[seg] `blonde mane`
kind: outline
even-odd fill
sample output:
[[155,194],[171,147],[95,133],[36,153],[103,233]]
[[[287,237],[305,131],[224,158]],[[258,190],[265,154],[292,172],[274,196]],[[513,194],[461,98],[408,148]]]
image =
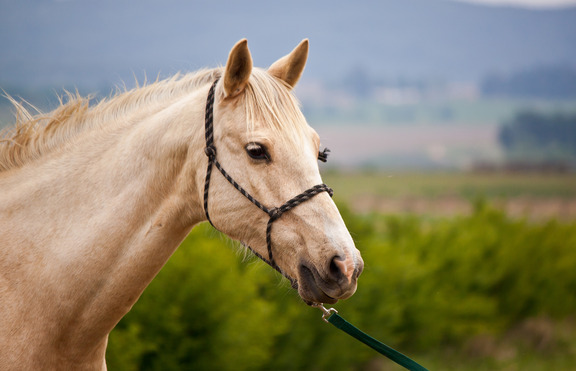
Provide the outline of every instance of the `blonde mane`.
[[[222,67],[183,75],[178,74],[168,79],[138,86],[131,90],[121,90],[91,106],[91,97],[83,97],[76,93],[66,92],[64,98],[60,98],[60,105],[52,112],[32,114],[23,104],[8,96],[15,108],[16,125],[0,132],[0,172],[21,167],[63,146],[83,131],[109,124],[128,114],[138,111],[149,111],[168,104],[199,87],[220,78],[223,72]],[[299,108],[299,104],[288,87],[279,80],[270,76],[266,71],[255,68],[243,96],[244,103],[246,108],[247,130],[252,131],[257,123],[269,126],[282,138],[286,139],[286,133],[290,133],[293,142],[302,137],[305,120]]]
[[66,92],[65,97],[60,99],[60,106],[48,113],[39,113],[34,115],[21,103],[9,97],[16,110],[16,124],[11,128],[5,129],[0,135],[0,172],[20,167],[57,149],[69,142],[79,133],[92,128],[100,127],[136,110],[144,109],[148,110],[161,104],[166,104],[201,85],[213,80],[220,74],[221,70],[203,70],[193,74],[179,75],[129,90],[119,90],[116,94],[102,100],[90,107],[91,97],[83,97],[76,93]]

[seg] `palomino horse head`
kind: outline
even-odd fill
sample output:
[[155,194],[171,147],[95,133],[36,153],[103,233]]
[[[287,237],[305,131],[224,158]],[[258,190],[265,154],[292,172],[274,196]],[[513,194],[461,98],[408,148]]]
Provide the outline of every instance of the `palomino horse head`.
[[[213,114],[214,146],[217,150],[217,162],[225,171],[221,173],[215,171],[211,176],[209,190],[209,220],[221,231],[245,244],[289,278],[307,303],[333,303],[351,296],[356,290],[358,277],[363,269],[363,262],[343,221],[326,187],[309,199],[292,207],[276,219],[270,229],[269,242],[266,235],[267,225],[271,217],[268,211],[283,205],[289,200],[314,186],[322,183],[318,165],[320,142],[318,135],[307,123],[291,91],[302,74],[308,54],[308,41],[304,40],[288,55],[275,62],[268,70],[255,68],[245,39],[235,45],[231,51],[222,76],[215,87]],[[248,194],[242,194],[234,189],[234,181]],[[263,206],[262,210],[255,206],[254,199]]]

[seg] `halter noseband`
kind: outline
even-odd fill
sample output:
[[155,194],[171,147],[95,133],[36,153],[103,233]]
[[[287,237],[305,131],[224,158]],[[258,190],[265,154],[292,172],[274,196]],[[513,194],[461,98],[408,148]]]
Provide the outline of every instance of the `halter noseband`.
[[[208,163],[204,188],[204,209],[207,219],[213,227],[217,229],[212,222],[209,215],[208,208],[209,189],[212,169],[214,165],[229,183],[251,202],[264,212],[270,216],[266,228],[266,238],[268,254],[268,259],[265,258],[249,246],[243,243],[243,245],[249,248],[255,255],[275,269],[292,282],[293,287],[297,288],[297,281],[281,270],[274,260],[272,251],[271,230],[273,222],[277,220],[287,211],[323,192],[327,192],[331,197],[333,194],[333,190],[325,184],[316,185],[289,200],[279,207],[268,208],[253,197],[243,188],[224,170],[222,166],[216,158],[216,148],[214,144],[213,129],[213,112],[215,89],[218,80],[216,80],[211,87],[207,98],[205,114],[205,138],[206,142],[205,153],[208,157]],[[325,162],[328,150],[326,149],[319,154],[319,159]]]

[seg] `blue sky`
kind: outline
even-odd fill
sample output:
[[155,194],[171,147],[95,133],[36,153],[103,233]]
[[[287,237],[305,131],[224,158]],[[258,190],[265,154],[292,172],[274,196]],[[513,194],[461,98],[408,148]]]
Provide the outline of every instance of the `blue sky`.
[[[537,0],[361,0],[352,2],[341,0],[291,0],[289,6],[267,0],[249,0],[248,5],[231,0],[208,1],[196,0],[42,0],[0,0],[0,88],[8,89],[12,86],[85,87],[90,90],[107,89],[120,81],[134,81],[134,76],[167,77],[179,71],[185,72],[224,64],[230,49],[240,38],[247,38],[257,66],[266,67],[288,52],[304,38],[310,38],[311,49],[304,78],[329,82],[340,82],[361,71],[372,78],[383,80],[442,80],[472,82],[479,81],[489,74],[507,74],[540,66],[576,65],[576,7],[533,11],[520,6],[476,6],[462,1],[522,2],[526,4]],[[561,0],[538,0],[549,7]]]

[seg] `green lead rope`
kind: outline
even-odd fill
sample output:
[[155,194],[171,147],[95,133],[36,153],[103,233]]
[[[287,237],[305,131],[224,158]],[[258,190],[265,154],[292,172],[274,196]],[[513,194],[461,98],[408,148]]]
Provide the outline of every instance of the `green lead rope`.
[[428,370],[403,354],[375,339],[363,332],[340,316],[337,313],[333,308],[327,309],[320,305],[315,305],[324,311],[323,319],[334,326],[350,335],[398,364],[407,369],[413,371],[428,371]]

